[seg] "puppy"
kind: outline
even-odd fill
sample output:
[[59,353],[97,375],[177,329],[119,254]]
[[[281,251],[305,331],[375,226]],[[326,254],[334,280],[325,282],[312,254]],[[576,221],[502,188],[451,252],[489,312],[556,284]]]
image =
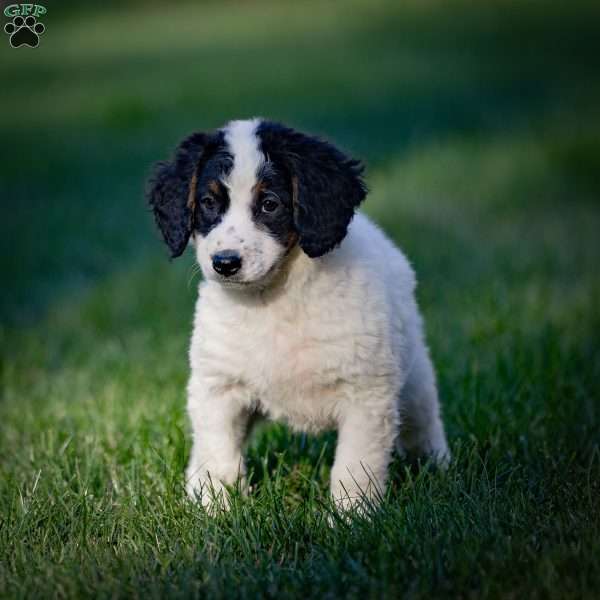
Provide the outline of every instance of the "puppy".
[[190,352],[191,374],[188,387],[188,408],[194,440],[187,472],[187,493],[209,507],[219,492],[246,474],[242,454],[251,419],[257,414],[285,422],[297,431],[316,432],[336,428],[339,436],[331,478],[331,495],[342,509],[352,508],[366,498],[377,501],[384,487],[394,445],[401,454],[425,456],[445,465],[450,457],[439,412],[435,375],[423,335],[423,326],[415,298],[415,276],[406,258],[367,217],[355,211],[366,195],[361,166],[327,142],[262,119],[233,121],[214,133],[194,133],[180,144],[172,161],[158,164],[150,185],[149,200],[157,224],[173,257],[181,255],[191,241],[204,277],[199,287]]

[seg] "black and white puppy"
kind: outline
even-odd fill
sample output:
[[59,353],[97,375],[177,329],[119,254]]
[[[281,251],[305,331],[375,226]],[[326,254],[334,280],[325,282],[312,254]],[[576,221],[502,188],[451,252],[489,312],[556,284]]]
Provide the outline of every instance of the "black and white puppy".
[[446,464],[449,454],[439,410],[435,376],[424,339],[421,319],[415,299],[415,276],[405,257],[375,225],[355,210],[366,196],[361,165],[326,142],[272,122],[257,119],[231,122],[213,134],[195,133],[181,143],[172,162],[158,164],[148,197],[157,223],[173,257],[181,255],[191,241],[204,276],[200,284],[190,351],[191,375],[188,388],[188,408],[195,439],[187,472],[187,492],[209,506],[218,490],[244,476],[243,450],[251,418],[256,413],[284,421],[297,430],[313,432],[337,428],[338,444],[330,481],[333,498],[346,509],[365,496],[375,499],[385,484],[392,450],[420,454]]

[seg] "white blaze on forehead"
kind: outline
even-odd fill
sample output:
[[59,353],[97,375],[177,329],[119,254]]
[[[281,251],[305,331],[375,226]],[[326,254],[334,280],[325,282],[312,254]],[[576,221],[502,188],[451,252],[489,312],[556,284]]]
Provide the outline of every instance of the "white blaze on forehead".
[[213,268],[213,255],[226,250],[237,252],[242,259],[242,267],[230,281],[253,283],[264,281],[269,275],[285,253],[285,248],[266,230],[257,226],[252,215],[253,188],[257,182],[257,177],[266,159],[260,149],[260,139],[257,134],[260,118],[246,121],[232,121],[222,130],[227,149],[233,158],[233,165],[228,175],[223,178],[223,183],[228,189],[230,202],[219,224],[211,229],[196,246],[197,258],[207,279],[223,281],[216,274]]
[[233,157],[233,167],[223,183],[229,188],[231,200],[236,201],[235,195],[239,198],[247,196],[255,184],[258,171],[264,162],[264,157],[259,147],[259,141],[256,131],[261,119],[254,119],[250,120],[239,120],[230,122],[225,129],[225,140]]

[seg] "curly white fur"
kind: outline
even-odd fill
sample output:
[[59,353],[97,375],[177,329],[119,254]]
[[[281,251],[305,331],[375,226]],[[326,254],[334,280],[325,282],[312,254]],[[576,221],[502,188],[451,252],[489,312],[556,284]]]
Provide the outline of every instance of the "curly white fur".
[[[336,457],[330,478],[333,497],[352,504],[364,493],[383,488],[395,439],[401,451],[417,452],[446,462],[448,450],[439,412],[435,376],[423,337],[421,320],[414,297],[415,277],[406,259],[367,217],[357,214],[341,247],[318,259],[310,259],[297,250],[289,258],[278,279],[268,289],[251,294],[222,287],[218,282],[208,281],[201,283],[190,353],[192,373],[189,385],[189,410],[194,432],[194,445],[187,473],[189,494],[200,493],[209,482],[218,489],[223,484],[233,484],[244,472],[243,449],[250,417],[256,410],[276,420],[283,420],[297,430],[315,432],[337,427],[339,435]],[[205,487],[202,499],[206,505],[212,501]]]
[[[231,206],[222,223],[204,238],[195,237],[197,258],[207,277],[200,285],[190,352],[191,371],[188,405],[195,439],[187,472],[188,494],[201,497],[207,507],[213,498],[208,489],[219,491],[224,484],[233,484],[246,473],[242,454],[250,419],[257,412],[285,422],[297,430],[315,432],[336,427],[338,431],[338,446],[331,476],[331,492],[342,507],[354,506],[364,494],[375,500],[383,489],[395,441],[399,451],[427,455],[445,464],[449,454],[439,412],[435,375],[424,340],[422,322],[415,299],[415,276],[406,258],[372,222],[358,212],[340,246],[322,257],[310,259],[297,247],[282,260],[283,249],[253,223],[248,209],[251,188],[258,167],[264,160],[253,134],[256,121],[231,123],[226,137],[234,156],[234,167],[226,182],[231,196]],[[244,255],[245,268],[264,271],[277,263],[278,268],[266,286],[249,289],[225,286],[213,274],[209,256],[220,247],[234,247]]]

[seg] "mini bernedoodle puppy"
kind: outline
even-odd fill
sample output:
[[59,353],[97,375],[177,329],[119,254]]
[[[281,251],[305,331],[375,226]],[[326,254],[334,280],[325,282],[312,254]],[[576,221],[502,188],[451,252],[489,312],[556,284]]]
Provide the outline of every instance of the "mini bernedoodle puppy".
[[327,142],[262,119],[233,121],[214,133],[194,133],[180,144],[172,161],[158,164],[150,184],[149,199],[158,226],[174,258],[181,255],[191,241],[204,277],[199,287],[190,352],[191,374],[188,389],[188,407],[194,441],[186,477],[188,493],[208,507],[226,486],[244,480],[245,468],[242,453],[255,414],[286,422],[294,429],[309,432],[338,429],[337,451],[331,474],[331,494],[341,508],[352,508],[366,497],[376,501],[384,487],[394,445],[402,455],[421,455],[446,465],[449,453],[439,411],[435,375],[423,335],[423,326],[415,298],[415,276],[406,258],[366,216],[355,211],[366,195],[361,166]]

